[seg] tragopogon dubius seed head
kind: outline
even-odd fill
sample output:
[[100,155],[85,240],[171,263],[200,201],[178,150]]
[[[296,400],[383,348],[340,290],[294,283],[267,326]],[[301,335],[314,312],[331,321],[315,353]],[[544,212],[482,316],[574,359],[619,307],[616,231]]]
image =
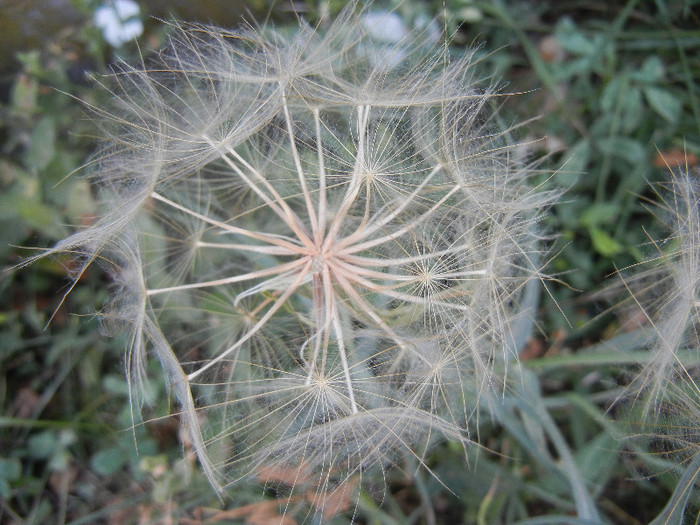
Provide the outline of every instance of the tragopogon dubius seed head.
[[648,328],[647,347],[650,353],[649,360],[632,383],[629,390],[634,397],[645,399],[645,415],[659,416],[667,402],[667,393],[677,391],[671,384],[680,380],[694,382],[696,372],[686,368],[683,363],[694,360],[687,353],[697,355],[700,350],[699,282],[700,278],[700,184],[697,170],[692,171],[672,169],[668,181],[654,185],[654,189],[658,198],[651,209],[656,219],[665,226],[666,236],[660,239],[649,236],[650,257],[644,264],[643,270],[628,276],[629,271],[620,272],[621,282],[630,298],[626,302],[641,316]]
[[672,167],[667,181],[653,185],[656,197],[650,210],[665,230],[660,236],[648,233],[650,257],[641,263],[640,271],[633,272],[634,268],[627,268],[620,272],[620,284],[612,288],[619,293],[621,287],[629,298],[620,305],[628,310],[627,318],[642,320],[640,346],[647,351],[645,363],[641,365],[625,392],[633,409],[627,416],[626,430],[629,439],[641,444],[666,461],[647,463],[661,468],[664,473],[682,467],[674,494],[653,523],[679,523],[690,513],[688,508],[700,469],[700,368],[697,364],[700,356],[700,323],[698,289],[700,272],[700,171],[686,167]]
[[422,464],[426,448],[437,434],[467,443],[467,420],[477,409],[482,388],[499,388],[496,372],[515,354],[527,334],[541,276],[542,239],[537,219],[553,197],[531,186],[531,171],[514,161],[507,131],[499,130],[493,117],[493,89],[478,86],[472,54],[453,60],[443,48],[427,47],[418,34],[398,43],[400,62],[380,60],[351,5],[324,33],[302,24],[296,35],[287,36],[267,28],[230,31],[204,26],[174,26],[170,43],[149,67],[123,67],[105,82],[115,97],[112,109],[96,108],[109,138],[94,163],[106,206],[100,222],[57,245],[52,251],[81,249],[91,261],[98,255],[114,262],[119,290],[111,315],[129,327],[131,343],[128,356],[132,385],[141,385],[148,355],[156,356],[181,406],[181,418],[210,481],[220,490],[245,475],[297,469],[299,484],[313,474],[318,491],[330,493],[348,479],[407,455]]

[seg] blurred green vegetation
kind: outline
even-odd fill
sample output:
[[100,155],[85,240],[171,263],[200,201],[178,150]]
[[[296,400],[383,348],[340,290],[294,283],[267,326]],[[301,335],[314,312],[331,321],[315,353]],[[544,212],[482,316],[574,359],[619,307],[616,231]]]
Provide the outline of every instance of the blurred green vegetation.
[[[537,118],[518,130],[523,158],[538,160],[543,184],[568,189],[547,225],[559,238],[549,270],[567,285],[549,284],[554,301],[545,298],[538,333],[525,351],[514,395],[473,431],[489,451],[473,448],[463,469],[463,453],[447,443],[436,448],[428,461],[435,475],[413,473],[409,464],[388,474],[388,488],[361,493],[355,519],[362,523],[583,523],[571,517],[590,503],[574,489],[581,483],[595,501],[602,523],[646,524],[661,512],[684,475],[683,467],[659,451],[659,440],[629,441],[621,438],[623,428],[608,409],[621,392],[625,367],[643,361],[632,333],[605,340],[620,324],[589,297],[614,270],[643,261],[649,237],[659,228],[642,203],[650,194],[648,182],[662,180],[669,168],[694,166],[700,154],[700,0],[559,1],[444,1],[389,3],[407,23],[434,18],[453,35],[452,53],[477,43],[483,77],[497,79],[506,94],[500,114],[505,126]],[[109,278],[93,265],[67,297],[72,262],[68,255],[2,273],[0,287],[0,523],[279,523],[278,508],[261,501],[261,487],[243,487],[221,505],[199,472],[187,443],[179,443],[177,417],[153,362],[150,402],[142,417],[133,413],[123,372],[123,341],[100,335],[97,314],[111,291]],[[104,73],[117,55],[131,61],[160,47],[167,31],[153,19],[139,42],[116,51],[107,45],[89,18],[98,2],[75,0],[72,5],[85,16],[36,48],[17,53],[16,67],[3,75],[0,106],[0,261],[8,269],[91,221],[98,205],[81,167],[95,147],[98,130],[85,114],[81,101],[98,105],[101,96],[86,75]],[[344,1],[298,3],[296,7],[312,21],[342,8]],[[688,521],[696,519],[700,499],[694,478],[689,481]],[[289,5],[281,2],[268,9],[275,20],[295,24]],[[353,509],[328,521],[347,524]],[[250,9],[263,14],[265,3],[253,2]]]

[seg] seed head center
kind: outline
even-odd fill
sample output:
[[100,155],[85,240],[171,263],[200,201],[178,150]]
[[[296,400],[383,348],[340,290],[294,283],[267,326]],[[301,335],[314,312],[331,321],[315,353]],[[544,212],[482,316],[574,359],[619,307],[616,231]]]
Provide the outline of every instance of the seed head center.
[[322,273],[325,267],[331,262],[332,254],[331,255],[326,247],[323,242],[318,246],[317,246],[313,255],[312,263],[312,267],[311,271],[314,273]]
[[319,253],[313,258],[312,265],[312,273],[322,273],[324,267],[326,263],[323,253]]

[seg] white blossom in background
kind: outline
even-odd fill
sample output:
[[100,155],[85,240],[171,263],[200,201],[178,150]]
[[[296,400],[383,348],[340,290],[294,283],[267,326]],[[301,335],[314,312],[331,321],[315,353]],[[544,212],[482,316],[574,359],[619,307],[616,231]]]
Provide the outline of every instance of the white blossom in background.
[[113,47],[117,48],[141,35],[144,29],[143,24],[140,18],[140,8],[138,4],[132,0],[112,0],[101,5],[94,11],[94,23],[102,32],[104,39]]
[[402,64],[409,52],[411,45],[407,40],[413,33],[421,33],[421,40],[430,45],[437,43],[442,34],[436,20],[428,20],[422,17],[415,20],[413,32],[397,12],[382,10],[370,10],[360,15],[359,20],[361,28],[365,31],[368,37],[363,46],[371,62],[375,66],[390,69]]
[[373,10],[367,12],[360,17],[361,24],[367,31],[371,37],[381,42],[397,44],[403,40],[409,35],[409,31],[402,19],[396,12],[391,12],[380,10]]

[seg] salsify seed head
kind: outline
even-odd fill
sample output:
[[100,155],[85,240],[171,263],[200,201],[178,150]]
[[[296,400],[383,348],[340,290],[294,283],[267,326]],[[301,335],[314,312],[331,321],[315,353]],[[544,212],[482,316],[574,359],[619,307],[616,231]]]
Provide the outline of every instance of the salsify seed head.
[[146,359],[157,358],[181,407],[180,416],[209,479],[219,490],[245,476],[297,469],[299,483],[313,475],[317,489],[328,494],[350,478],[408,457],[420,464],[435,435],[469,443],[468,422],[484,388],[498,389],[506,363],[515,356],[529,330],[541,275],[543,240],[539,219],[554,196],[532,186],[532,171],[515,160],[513,145],[494,117],[493,88],[479,85],[473,54],[451,59],[444,47],[428,47],[419,34],[397,44],[390,62],[377,53],[352,5],[323,33],[303,24],[291,37],[267,28],[230,31],[208,26],[174,26],[170,43],[150,65],[138,68],[123,66],[103,83],[115,96],[111,109],[96,108],[109,139],[93,163],[106,208],[100,222],[57,245],[53,251],[83,249],[89,262],[98,255],[112,261],[119,290],[109,316],[129,327],[129,374],[135,388],[143,382]]
[[700,170],[686,168],[671,169],[667,180],[653,186],[656,197],[650,209],[658,224],[663,226],[664,234],[656,237],[649,234],[649,255],[638,272],[620,271],[624,293],[630,297],[623,303],[631,313],[628,317],[641,318],[646,329],[645,347],[649,350],[649,359],[630,384],[627,392],[635,401],[643,400],[643,415],[654,417],[663,416],[670,398],[677,397],[678,387],[673,383],[688,382],[693,385],[698,371],[683,364],[696,362],[700,347],[700,326],[698,286],[700,277]]

